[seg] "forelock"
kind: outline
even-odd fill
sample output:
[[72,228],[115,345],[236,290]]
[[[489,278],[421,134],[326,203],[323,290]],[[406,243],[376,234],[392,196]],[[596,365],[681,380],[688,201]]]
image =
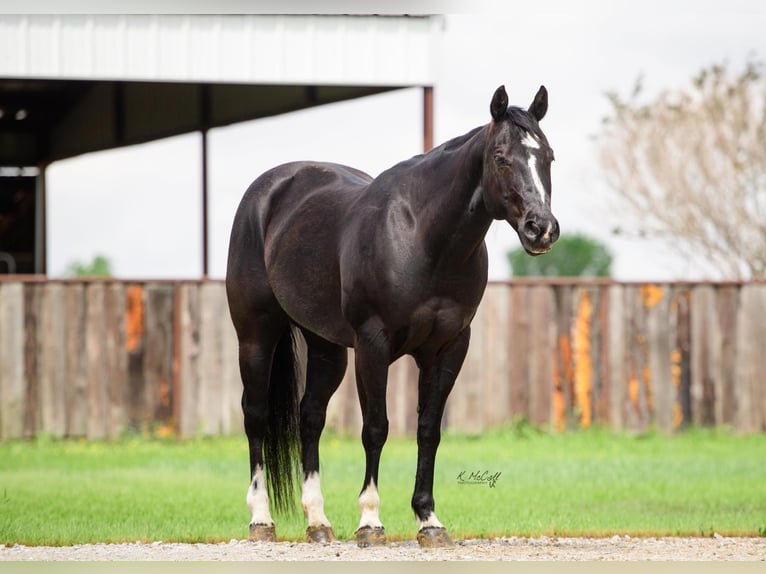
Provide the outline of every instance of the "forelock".
[[512,106],[508,108],[508,115],[510,122],[533,135],[547,144],[545,137],[540,128],[538,123],[530,113],[519,107]]

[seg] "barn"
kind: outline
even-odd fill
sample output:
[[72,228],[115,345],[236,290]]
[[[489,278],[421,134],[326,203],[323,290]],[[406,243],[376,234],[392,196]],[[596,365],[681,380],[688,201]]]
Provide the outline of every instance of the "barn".
[[201,132],[202,243],[200,247],[203,276],[208,274],[208,248],[207,131],[216,127],[403,88],[419,87],[423,89],[424,147],[431,148],[433,88],[436,82],[435,60],[442,27],[441,17],[432,15],[6,15],[0,16],[0,149],[0,274],[46,274],[46,168],[53,162],[81,154],[135,144],[191,132]]

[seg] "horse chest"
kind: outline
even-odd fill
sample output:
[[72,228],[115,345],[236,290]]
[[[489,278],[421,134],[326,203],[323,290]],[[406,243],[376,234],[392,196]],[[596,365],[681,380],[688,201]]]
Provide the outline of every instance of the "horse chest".
[[463,331],[470,322],[473,316],[474,310],[449,299],[433,298],[411,309],[405,322],[392,330],[392,347],[395,355],[400,356],[405,354],[434,355],[447,343],[451,341]]
[[[345,308],[350,324],[355,327],[363,324],[373,315],[388,335],[392,352],[396,357],[427,348],[434,352],[453,339],[468,326],[480,301],[486,283],[481,258],[463,263],[459,270],[435,265],[428,255],[414,246],[405,252],[370,255],[362,266],[353,268],[366,270],[361,279],[350,281],[349,285],[367,285],[364,289],[348,289]],[[384,261],[384,264],[373,265],[373,261]]]

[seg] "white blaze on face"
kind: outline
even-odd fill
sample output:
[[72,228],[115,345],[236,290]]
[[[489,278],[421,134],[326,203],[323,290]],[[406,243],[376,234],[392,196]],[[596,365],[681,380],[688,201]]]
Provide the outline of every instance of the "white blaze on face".
[[382,528],[383,526],[380,520],[379,515],[380,497],[373,479],[359,497],[359,505],[361,516],[359,528],[367,527],[378,528]]
[[528,159],[528,167],[529,167],[534,186],[540,196],[540,197],[544,205],[546,202],[546,193],[543,185],[537,170],[536,160],[535,156],[530,154],[530,156]]
[[540,145],[536,138],[531,134],[529,132],[525,132],[525,135],[522,142],[527,148],[534,149],[540,149]]
[[536,150],[540,149],[540,144],[534,136],[528,132],[526,132],[525,136],[522,140],[522,142],[527,149],[530,150],[529,156],[527,162],[535,188],[540,196],[544,204],[546,201],[546,195],[545,190],[537,170],[537,161],[535,156],[531,150]]
[[269,501],[267,492],[265,479],[262,467],[256,466],[254,476],[247,493],[246,501],[251,514],[251,524],[270,525],[274,524],[269,511]]
[[313,472],[308,475],[303,484],[301,502],[309,527],[331,526],[324,512],[323,503],[323,497],[321,492],[319,472]]

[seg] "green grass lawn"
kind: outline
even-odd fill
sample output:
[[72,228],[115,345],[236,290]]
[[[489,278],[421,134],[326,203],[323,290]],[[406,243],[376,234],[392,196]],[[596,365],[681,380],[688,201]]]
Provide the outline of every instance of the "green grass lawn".
[[[437,461],[435,488],[437,514],[455,538],[507,536],[572,535],[600,536],[618,534],[643,535],[766,535],[766,435],[737,437],[723,431],[692,430],[670,437],[653,433],[637,437],[597,430],[552,435],[522,426],[489,433],[480,437],[444,435]],[[226,541],[247,536],[248,514],[244,500],[248,482],[247,445],[244,437],[182,441],[130,438],[115,443],[45,440],[0,444],[0,544],[63,545],[93,542],[144,541]],[[358,522],[357,499],[364,473],[363,452],[359,439],[327,435],[321,445],[323,487],[327,513],[340,539],[351,539]],[[380,473],[381,515],[390,539],[413,539],[416,525],[410,506],[417,450],[413,440],[390,439],[384,450]],[[277,518],[278,537],[303,541],[305,525],[299,510],[292,516]],[[495,486],[459,484],[458,475],[464,471],[501,472]]]

